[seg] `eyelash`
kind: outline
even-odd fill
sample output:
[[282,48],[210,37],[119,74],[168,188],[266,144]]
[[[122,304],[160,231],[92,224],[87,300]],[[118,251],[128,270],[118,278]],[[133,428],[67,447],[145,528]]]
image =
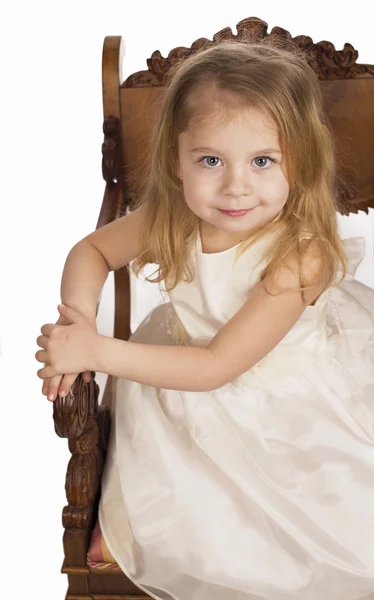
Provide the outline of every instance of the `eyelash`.
[[[209,158],[219,158],[217,159],[222,160],[218,157],[211,155],[204,155],[206,156],[202,156],[198,161],[202,167],[203,168],[207,168],[211,170],[213,170],[214,169],[216,165],[212,166],[205,166],[201,164],[204,159]],[[264,158],[269,159],[272,163],[276,164],[277,161],[266,155],[261,155],[263,156],[256,156],[254,160],[257,158]],[[258,168],[261,170],[266,170],[265,168],[261,167]]]

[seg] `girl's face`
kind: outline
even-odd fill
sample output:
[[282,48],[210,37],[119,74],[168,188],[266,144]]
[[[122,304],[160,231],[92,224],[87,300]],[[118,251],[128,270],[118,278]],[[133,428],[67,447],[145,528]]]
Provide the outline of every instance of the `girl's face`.
[[[289,187],[285,172],[285,159],[282,155],[277,132],[275,125],[270,118],[266,118],[260,111],[250,108],[239,111],[235,118],[225,124],[219,115],[214,116],[208,121],[201,124],[191,121],[188,127],[178,138],[179,163],[178,175],[182,178],[185,199],[189,207],[202,221],[201,226],[211,234],[226,233],[233,239],[257,229],[276,218],[286,203],[289,192]],[[233,217],[223,213],[218,209],[229,210],[254,209],[242,216]]]

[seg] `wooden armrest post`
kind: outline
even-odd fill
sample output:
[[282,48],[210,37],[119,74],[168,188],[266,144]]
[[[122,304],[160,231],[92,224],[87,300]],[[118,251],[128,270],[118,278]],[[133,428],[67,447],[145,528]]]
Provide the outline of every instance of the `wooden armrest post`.
[[64,507],[62,514],[62,522],[65,529],[63,540],[65,558],[64,567],[86,567],[88,547],[92,531],[97,519],[98,504],[100,496],[100,482],[107,449],[107,442],[109,438],[110,420],[110,412],[107,406],[98,406],[99,387],[94,379],[95,373],[91,371],[91,381],[86,384],[80,374],[73,385],[69,394],[64,398],[58,397],[53,405],[53,415],[56,433],[61,437],[67,437],[69,441],[69,449],[72,454],[67,470],[65,488],[68,505]]

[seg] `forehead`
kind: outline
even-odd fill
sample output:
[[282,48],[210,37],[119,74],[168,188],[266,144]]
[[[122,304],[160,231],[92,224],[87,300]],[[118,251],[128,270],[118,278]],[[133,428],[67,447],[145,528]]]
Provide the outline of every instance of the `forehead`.
[[202,116],[193,117],[190,121],[185,131],[180,134],[180,143],[190,145],[224,145],[225,139],[231,138],[248,140],[250,145],[276,146],[279,143],[277,127],[271,117],[261,110],[251,107],[237,107],[230,110],[222,110],[216,109],[211,111],[211,114],[206,114]]

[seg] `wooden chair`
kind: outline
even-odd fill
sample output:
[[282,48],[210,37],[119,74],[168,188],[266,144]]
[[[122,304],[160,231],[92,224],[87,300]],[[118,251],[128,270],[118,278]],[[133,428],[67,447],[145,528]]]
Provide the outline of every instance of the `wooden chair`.
[[[314,44],[310,37],[302,35],[292,38],[289,32],[280,27],[274,27],[269,34],[266,23],[256,18],[248,18],[237,24],[237,36],[228,27],[213,36],[213,40],[199,39],[192,44],[191,48],[177,47],[165,58],[156,50],[147,61],[148,70],[138,72],[121,81],[122,46],[120,36],[109,36],[104,40],[102,61],[104,132],[102,171],[106,186],[97,228],[131,210],[137,173],[146,157],[154,115],[163,96],[166,75],[171,65],[208,45],[227,39],[252,43],[269,36],[286,38],[309,51],[310,63],[321,81],[328,118],[341,149],[339,159],[347,184],[341,191],[340,213],[346,215],[374,207],[374,65],[357,64],[358,53],[348,42],[340,52],[328,40]],[[52,407],[56,433],[61,437],[68,437],[71,455],[66,476],[66,492],[68,504],[63,508],[62,519],[64,529],[63,544],[65,557],[61,571],[67,574],[69,585],[65,600],[132,600],[148,597],[127,578],[105,548],[98,523],[98,506],[101,488],[101,480],[110,430],[111,376],[107,381],[102,404],[98,405],[99,388],[93,375],[91,382],[87,385],[78,377],[70,394],[64,399],[57,398]],[[114,273],[115,287],[115,306],[114,337],[125,340],[130,337],[130,291],[128,271],[124,267]],[[94,560],[95,548],[102,551],[102,560]]]

